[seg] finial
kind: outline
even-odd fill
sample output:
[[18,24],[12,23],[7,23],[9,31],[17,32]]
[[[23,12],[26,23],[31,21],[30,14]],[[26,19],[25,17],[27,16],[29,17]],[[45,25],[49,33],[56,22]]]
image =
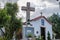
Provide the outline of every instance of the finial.
[[41,17],[43,13],[41,11],[40,15],[41,13]]

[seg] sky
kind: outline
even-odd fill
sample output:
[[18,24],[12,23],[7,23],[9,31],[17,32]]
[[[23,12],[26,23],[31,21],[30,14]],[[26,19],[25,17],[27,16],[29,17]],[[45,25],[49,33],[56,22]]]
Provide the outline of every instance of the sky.
[[32,15],[30,16],[31,18],[32,19],[41,15],[40,13],[42,12],[43,14],[42,15],[46,17],[48,17],[52,15],[54,13],[58,13],[56,12],[60,13],[59,10],[60,12],[59,6],[59,2],[60,0],[59,1],[53,0],[20,0],[17,2],[19,6],[19,11],[18,16],[19,18],[21,14],[24,20],[26,17],[26,11],[22,11],[21,8],[22,6],[26,6],[26,3],[29,2],[30,2],[31,7],[34,7],[35,8],[35,12],[31,12],[30,14]]
[[[25,22],[26,16],[26,11],[22,11],[21,8],[22,6],[26,6],[26,3],[29,2],[30,2],[30,6],[35,8],[35,12],[31,12],[30,14],[32,15],[30,16],[31,18],[32,19],[41,15],[40,13],[42,12],[43,14],[42,15],[46,17],[48,17],[52,15],[53,13],[57,13],[58,12],[60,14],[59,10],[60,12],[59,6],[59,2],[60,0],[59,1],[53,0],[18,0],[17,2],[19,9],[19,11],[17,15],[19,16],[16,16],[20,18],[21,16],[24,20]],[[14,2],[16,0],[12,1]],[[5,2],[6,0],[3,1]],[[3,0],[0,0],[1,1]]]

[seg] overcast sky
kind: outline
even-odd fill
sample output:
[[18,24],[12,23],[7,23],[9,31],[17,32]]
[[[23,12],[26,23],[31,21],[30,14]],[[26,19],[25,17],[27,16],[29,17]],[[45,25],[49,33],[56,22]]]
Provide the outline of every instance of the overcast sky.
[[35,12],[31,12],[30,15],[31,13],[31,19],[41,15],[40,13],[42,12],[43,14],[43,16],[47,17],[53,15],[51,14],[56,13],[60,11],[59,8],[59,1],[53,0],[20,0],[18,1],[19,9],[18,17],[20,17],[20,15],[23,15],[24,19],[26,16],[26,12],[21,10],[22,5],[23,6],[26,6],[26,3],[29,2],[30,2],[32,8],[33,6],[35,8]]
[[[31,12],[30,15],[31,13],[31,19],[41,15],[40,13],[42,12],[43,14],[43,16],[47,17],[53,15],[51,14],[56,13],[60,11],[59,8],[59,2],[60,0],[59,1],[53,0],[18,0],[17,5],[18,3],[19,9],[18,17],[21,17],[22,16],[25,21],[26,15],[26,11],[22,11],[21,8],[22,6],[26,6],[26,3],[29,2],[30,2],[31,7],[34,7],[35,8],[35,12]],[[0,1],[1,1],[2,0],[0,0]],[[6,1],[7,0],[5,0],[5,1]]]

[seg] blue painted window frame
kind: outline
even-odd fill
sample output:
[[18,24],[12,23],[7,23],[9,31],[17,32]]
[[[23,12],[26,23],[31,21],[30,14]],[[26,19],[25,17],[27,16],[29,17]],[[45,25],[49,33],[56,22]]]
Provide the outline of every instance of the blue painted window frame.
[[41,25],[45,26],[44,25],[44,19],[41,19]]
[[[25,27],[25,36],[27,37],[28,34],[30,34],[34,35],[34,28],[32,27]],[[27,32],[27,30],[31,30],[31,32]]]

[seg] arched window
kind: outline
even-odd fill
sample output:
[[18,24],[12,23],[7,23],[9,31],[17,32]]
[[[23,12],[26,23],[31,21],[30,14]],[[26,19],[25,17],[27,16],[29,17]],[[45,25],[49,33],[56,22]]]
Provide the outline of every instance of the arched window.
[[41,19],[41,25],[45,26],[44,25],[44,19]]

